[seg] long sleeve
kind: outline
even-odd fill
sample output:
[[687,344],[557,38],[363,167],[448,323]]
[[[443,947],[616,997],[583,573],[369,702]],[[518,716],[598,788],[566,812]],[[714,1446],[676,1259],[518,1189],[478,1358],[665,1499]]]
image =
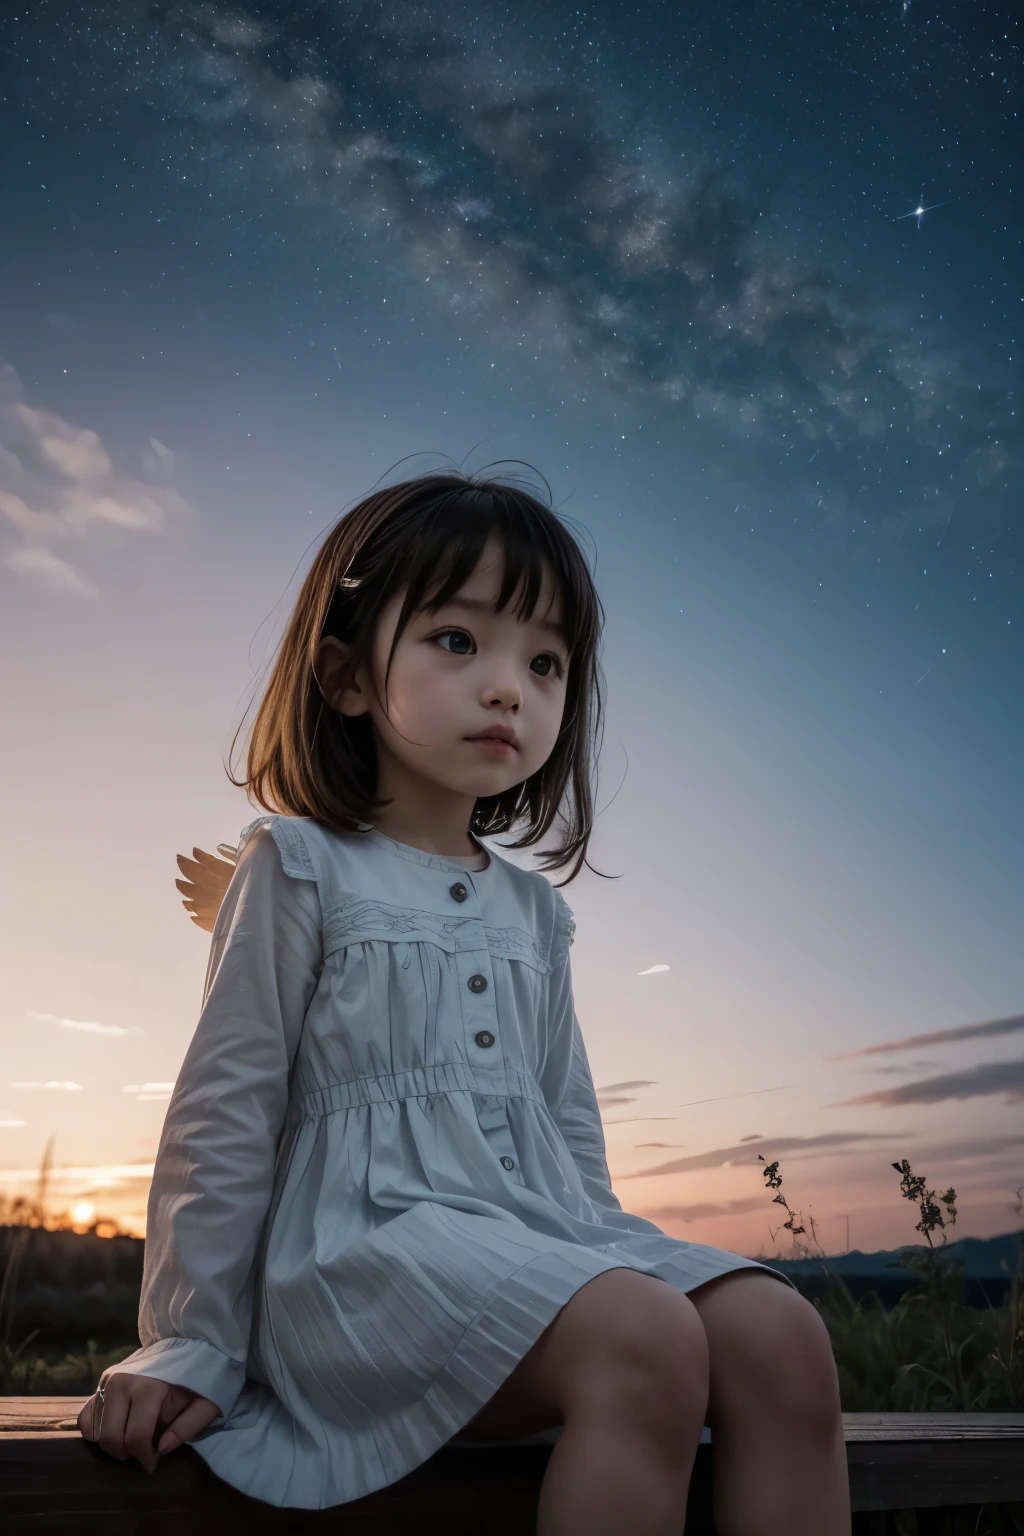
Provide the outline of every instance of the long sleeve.
[[571,911],[557,891],[547,1027],[547,1050],[540,1083],[548,1108],[576,1163],[587,1194],[596,1207],[621,1213],[621,1204],[613,1193],[607,1165],[604,1132],[583,1037],[574,1007],[569,950],[574,929]]
[[245,844],[214,927],[202,1012],[169,1103],[150,1192],[139,1332],[142,1348],[115,1368],[181,1385],[211,1399],[227,1418],[244,1383],[253,1302],[255,1253],[271,1197],[278,1143],[287,1108],[289,1077],[303,1023],[323,965],[320,903],[315,882],[286,875],[271,831],[263,827]]

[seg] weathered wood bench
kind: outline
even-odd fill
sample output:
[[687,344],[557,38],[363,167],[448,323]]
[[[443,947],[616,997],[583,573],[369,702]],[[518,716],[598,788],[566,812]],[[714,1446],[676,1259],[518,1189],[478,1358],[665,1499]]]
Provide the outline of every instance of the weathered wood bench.
[[[340,1536],[387,1536],[422,1529],[444,1529],[446,1536],[533,1536],[539,1483],[558,1430],[525,1444],[448,1446],[397,1484],[356,1502],[328,1511],[281,1510],[248,1498],[216,1479],[188,1446],[166,1458],[151,1477],[133,1462],[116,1463],[79,1435],[75,1423],[82,1398],[0,1398],[0,1529],[5,1533],[102,1533],[106,1536],[178,1536],[184,1521],[189,1536],[219,1536],[243,1523],[247,1536],[315,1529],[337,1531]],[[885,1511],[1024,1502],[1024,1414],[847,1414],[845,1422],[855,1528],[871,1536],[885,1529]],[[692,1487],[687,1536],[713,1536],[710,1508],[710,1444],[701,1446]]]

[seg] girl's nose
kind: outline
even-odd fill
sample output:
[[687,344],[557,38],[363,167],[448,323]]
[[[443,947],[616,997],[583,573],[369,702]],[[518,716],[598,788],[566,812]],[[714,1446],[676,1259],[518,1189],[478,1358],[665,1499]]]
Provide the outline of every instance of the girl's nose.
[[484,703],[489,707],[499,707],[503,709],[517,711],[522,705],[522,691],[514,676],[494,679],[484,693]]

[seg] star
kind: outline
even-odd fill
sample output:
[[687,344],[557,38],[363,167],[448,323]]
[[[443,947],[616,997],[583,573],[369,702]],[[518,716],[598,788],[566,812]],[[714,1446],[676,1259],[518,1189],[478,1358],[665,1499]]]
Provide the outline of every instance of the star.
[[948,205],[953,200],[947,200],[938,204],[924,206],[923,201],[924,193],[922,188],[919,204],[916,208],[909,213],[900,216],[896,216],[897,220],[909,217],[915,217],[917,221],[917,228],[920,229],[923,218],[926,213],[932,209]]

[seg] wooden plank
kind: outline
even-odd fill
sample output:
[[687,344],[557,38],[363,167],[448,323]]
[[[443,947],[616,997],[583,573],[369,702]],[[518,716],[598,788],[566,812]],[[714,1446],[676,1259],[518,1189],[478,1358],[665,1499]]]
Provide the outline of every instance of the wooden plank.
[[[116,1463],[80,1436],[74,1424],[83,1398],[0,1398],[0,1522],[5,1530],[84,1531],[95,1516],[118,1536],[139,1530],[159,1536],[187,1514],[191,1536],[220,1535],[225,1521],[241,1515],[256,1534],[282,1530],[283,1514],[272,1507],[244,1496],[214,1477],[200,1457],[187,1446],[161,1462],[152,1478],[134,1462]],[[917,1415],[861,1414],[845,1416],[853,1511],[859,1514],[1024,1500],[1024,1415]],[[431,1523],[442,1509],[450,1536],[524,1536],[534,1529],[537,1495],[551,1446],[515,1443],[498,1448],[446,1446],[400,1482],[344,1507],[345,1536],[396,1534],[412,1518]],[[710,1532],[710,1446],[701,1446],[693,1484],[688,1533]],[[341,1510],[308,1512],[287,1510],[287,1527],[340,1520]]]
[[1024,1502],[1024,1414],[885,1414],[844,1414],[852,1505],[854,1511],[939,1508],[986,1503]]
[[[134,1462],[114,1463],[76,1433],[37,1431],[0,1435],[0,1527],[7,1536],[67,1536],[179,1536],[185,1519],[189,1536],[218,1536],[244,1522],[245,1536],[291,1536],[291,1531],[336,1531],[341,1536],[407,1536],[411,1530],[444,1528],[446,1536],[533,1536],[539,1491],[550,1447],[459,1450],[445,1448],[402,1480],[363,1499],[327,1511],[282,1510],[243,1495],[215,1478],[195,1451],[185,1447],[162,1460],[152,1477]],[[713,1536],[709,1504],[709,1451],[701,1448],[685,1536]]]
[[[997,1439],[1024,1439],[1024,1414],[946,1413],[848,1413],[843,1415],[847,1443],[880,1441],[899,1442],[924,1440]],[[0,1433],[36,1429],[72,1429],[76,1427],[77,1416],[86,1399],[80,1396],[38,1397],[0,1397]]]
[[1011,1439],[1024,1440],[1024,1414],[942,1413],[849,1413],[843,1415],[847,1444],[877,1441],[893,1443],[938,1440],[942,1441]]
[[35,1429],[45,1430],[75,1429],[79,1411],[87,1399],[83,1397],[41,1397],[0,1397],[0,1433],[24,1432]]

